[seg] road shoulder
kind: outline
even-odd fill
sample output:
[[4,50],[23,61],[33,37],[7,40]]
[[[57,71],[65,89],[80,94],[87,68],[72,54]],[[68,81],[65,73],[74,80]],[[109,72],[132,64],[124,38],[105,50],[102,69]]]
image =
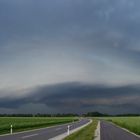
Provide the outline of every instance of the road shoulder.
[[69,135],[68,134],[67,132],[62,134],[48,140],[62,140],[68,136],[74,133],[78,131],[92,123],[92,120],[91,120],[86,124],[82,125],[82,126],[72,130],[70,130]]

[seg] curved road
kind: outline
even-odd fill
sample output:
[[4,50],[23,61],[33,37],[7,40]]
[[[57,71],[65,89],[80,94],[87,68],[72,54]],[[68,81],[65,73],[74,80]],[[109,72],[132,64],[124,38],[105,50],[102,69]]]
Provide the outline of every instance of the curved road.
[[140,138],[120,128],[116,126],[111,123],[105,121],[101,121],[100,124],[100,132],[101,140],[140,140]]
[[[68,124],[63,124],[65,125],[58,126],[54,126],[49,128],[45,128],[37,130],[36,130],[25,132],[9,135],[4,136],[0,136],[0,140],[48,140],[62,134],[67,132]],[[86,119],[83,119],[78,122],[71,123],[69,124],[70,126],[70,130],[72,130],[82,126],[88,123],[89,123],[90,120]]]

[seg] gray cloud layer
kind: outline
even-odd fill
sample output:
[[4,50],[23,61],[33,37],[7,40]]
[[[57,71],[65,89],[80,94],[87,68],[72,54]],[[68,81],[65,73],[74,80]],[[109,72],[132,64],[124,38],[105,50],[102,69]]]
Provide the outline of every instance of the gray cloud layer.
[[[131,102],[139,99],[139,87],[137,92],[133,86],[127,87],[127,85],[140,85],[140,49],[139,44],[140,30],[139,26],[140,22],[140,1],[138,0],[65,0],[11,0],[1,0],[0,3],[0,96],[1,100],[0,105],[3,112],[11,111],[17,111],[20,106],[26,113],[27,106],[39,108],[44,108],[43,112],[46,108],[50,111],[67,111],[63,106],[64,103],[68,109],[71,102],[73,101],[77,107],[77,110],[91,110],[91,108],[111,112],[116,109],[116,112],[124,111],[129,112],[139,112],[139,104]],[[30,88],[46,85],[54,85],[60,83],[67,83],[77,81],[81,83],[89,83],[86,85],[68,84],[68,89],[67,93],[63,88],[59,88],[59,93],[63,89],[59,97],[56,93],[51,91],[49,95],[43,94],[46,87],[40,88],[41,92],[34,91],[34,95],[37,102],[33,101],[30,92],[25,92]],[[74,87],[79,91],[74,96],[72,91]],[[13,105],[13,110],[7,110],[10,104]],[[84,94],[85,89],[89,88],[88,94]],[[106,85],[106,87],[99,86],[99,87],[89,85],[99,85]],[[123,87],[126,89],[131,89],[123,92]],[[115,105],[114,97],[118,100]],[[95,93],[96,90],[102,94]],[[112,87],[122,87],[120,88],[110,88]],[[46,96],[44,101],[42,96]],[[63,101],[59,98],[62,96]],[[67,88],[67,84],[63,87]],[[59,108],[57,109],[56,102]],[[109,94],[103,94],[107,92]],[[128,110],[124,108],[129,108]]]
[[67,112],[75,112],[79,113],[83,112],[99,110],[103,112],[112,113],[114,114],[119,113],[136,113],[140,110],[140,106],[139,102],[140,98],[139,93],[140,93],[140,89],[138,85],[133,85],[118,87],[109,87],[101,85],[91,85],[74,82],[75,83],[65,83],[47,86],[37,87],[39,88],[34,89],[28,93],[28,96],[20,97],[16,99],[15,98],[11,98],[7,99],[3,98],[0,99],[0,106],[3,108],[14,110],[16,107],[16,111],[22,112],[24,108],[25,107],[26,107],[31,110],[35,107],[34,104],[37,107],[35,112],[42,112],[42,110],[47,113],[62,112],[62,113]]

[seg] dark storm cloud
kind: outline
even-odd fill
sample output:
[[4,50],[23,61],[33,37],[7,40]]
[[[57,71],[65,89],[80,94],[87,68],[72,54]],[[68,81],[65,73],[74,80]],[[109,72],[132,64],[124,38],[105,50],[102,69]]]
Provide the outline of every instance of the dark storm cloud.
[[[113,113],[120,112],[130,112],[139,113],[140,107],[139,101],[140,99],[140,89],[138,85],[140,85],[140,49],[139,45],[140,31],[139,25],[140,25],[140,0],[54,0],[0,0],[0,107],[0,111],[18,112],[20,110],[23,112],[30,109],[32,110],[35,105],[39,112],[41,108],[51,111],[58,112],[80,112],[96,110]],[[41,86],[25,93],[21,91],[30,87],[36,87],[39,85]],[[77,83],[69,83],[69,81],[80,81]],[[68,83],[62,84],[55,84],[58,83],[65,82],[68,81]],[[85,82],[91,84],[80,84]]]
[[[43,104],[47,106],[49,108],[55,109],[56,112],[79,112],[77,113],[96,110],[111,113],[123,113],[121,112],[128,113],[130,112],[135,113],[139,113],[140,105],[139,103],[140,97],[139,98],[140,89],[138,85],[133,85],[118,87],[109,87],[101,85],[91,85],[74,82],[75,83],[68,83],[45,86],[34,89],[28,96],[19,98],[17,99],[5,99],[1,98],[0,101],[0,106],[4,108],[8,108],[15,109],[19,108],[28,104]],[[46,112],[48,111],[47,109]]]

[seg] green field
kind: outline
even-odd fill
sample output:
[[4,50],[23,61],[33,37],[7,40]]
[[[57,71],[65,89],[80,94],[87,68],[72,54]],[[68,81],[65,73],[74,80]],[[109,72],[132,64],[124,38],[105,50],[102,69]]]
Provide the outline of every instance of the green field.
[[17,132],[21,131],[34,129],[39,128],[48,127],[50,126],[62,124],[72,122],[77,120],[77,118],[69,117],[58,117],[60,118],[56,117],[0,117],[0,134],[5,134],[10,132],[10,126],[12,123],[13,127],[13,132]]
[[109,118],[105,118],[105,119],[114,123],[118,125],[131,131],[132,132],[136,133],[136,134],[140,135],[140,117],[107,117]]
[[72,134],[64,139],[65,140],[93,140],[94,138],[94,133],[96,129],[97,125],[97,120],[93,120],[93,122],[89,125],[82,129]]

